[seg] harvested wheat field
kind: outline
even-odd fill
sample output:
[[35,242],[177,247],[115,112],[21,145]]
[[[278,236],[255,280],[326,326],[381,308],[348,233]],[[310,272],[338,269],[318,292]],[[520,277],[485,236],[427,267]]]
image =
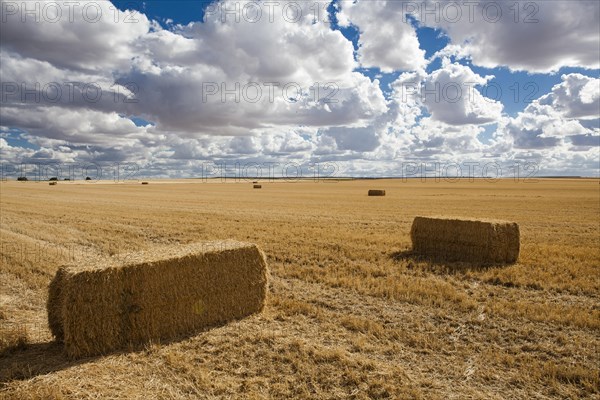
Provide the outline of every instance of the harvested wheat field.
[[[198,180],[122,184],[78,184],[74,181],[53,187],[37,182],[1,182],[0,348],[0,399],[210,399],[215,398],[384,399],[496,399],[599,398],[600,294],[600,193],[597,179],[541,179],[536,182],[494,181],[423,182],[415,180],[380,180],[377,184],[387,189],[387,195],[376,201],[366,195],[373,181],[306,182],[269,182],[268,197],[242,183],[203,182]],[[265,253],[270,272],[266,303],[262,312],[163,341],[155,340],[140,348],[115,350],[101,356],[70,359],[61,343],[53,341],[46,308],[49,285],[62,264],[80,265],[90,258],[111,256],[115,263],[127,262],[129,254],[216,240],[232,240],[257,244]],[[520,234],[520,252],[516,263],[496,266],[429,259],[412,253],[411,227],[415,217],[428,215],[517,222]],[[60,336],[63,328],[59,320],[51,329]],[[52,285],[53,296],[62,291],[60,284]]]

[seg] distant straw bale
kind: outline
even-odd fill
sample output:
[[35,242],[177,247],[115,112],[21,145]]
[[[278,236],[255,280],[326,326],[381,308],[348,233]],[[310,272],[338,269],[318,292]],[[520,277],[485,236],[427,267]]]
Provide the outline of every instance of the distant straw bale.
[[386,195],[386,191],[384,190],[375,190],[373,189],[368,191],[368,196],[384,196]]
[[415,217],[411,230],[411,236],[414,252],[446,261],[460,261],[482,263],[514,263],[518,258],[520,247],[520,236],[518,223],[494,220],[481,220],[459,219],[444,217]]
[[57,182],[56,181],[53,181],[49,182],[49,185],[57,185]]
[[261,189],[262,187],[262,185],[258,184],[253,185],[253,188],[256,189]]
[[112,350],[137,346],[152,341],[168,340],[261,311],[265,305],[268,272],[264,254],[256,245],[231,241],[203,243],[157,249],[130,254],[125,258],[115,257],[92,260],[86,266],[67,266],[60,269],[50,285],[48,303],[48,319],[51,331],[56,338],[63,341],[68,356],[74,358],[108,353]]

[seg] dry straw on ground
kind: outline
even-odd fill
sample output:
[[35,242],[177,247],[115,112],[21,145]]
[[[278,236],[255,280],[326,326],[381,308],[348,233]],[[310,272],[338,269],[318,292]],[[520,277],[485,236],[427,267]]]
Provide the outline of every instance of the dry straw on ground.
[[48,302],[48,317],[51,330],[57,339],[64,341],[66,352],[72,358],[102,354],[121,348],[135,346],[152,341],[166,340],[261,311],[264,307],[267,289],[267,268],[264,254],[256,245],[231,241],[202,243],[159,249],[131,254],[125,258],[117,257],[93,260],[86,267],[70,266],[61,268],[50,286]]
[[369,190],[368,192],[368,196],[385,196],[386,194],[385,190]]
[[459,219],[443,217],[415,217],[411,230],[411,237],[413,245],[413,250],[417,253],[448,261],[457,261],[491,263],[514,263],[518,258],[520,246],[520,239],[519,228],[516,223],[496,220],[481,220]]

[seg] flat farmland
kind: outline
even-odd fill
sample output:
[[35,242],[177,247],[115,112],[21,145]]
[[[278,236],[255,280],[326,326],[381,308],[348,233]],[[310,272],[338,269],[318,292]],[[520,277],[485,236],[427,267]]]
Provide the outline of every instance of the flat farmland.
[[[251,182],[184,180],[116,183],[62,182],[50,187],[47,182],[2,182],[0,201],[0,398],[194,399],[199,398],[365,398],[490,399],[600,398],[600,187],[598,179],[539,179],[535,181],[397,180],[299,181],[261,181],[262,189],[253,189]],[[65,357],[62,346],[53,341],[47,326],[46,303],[48,285],[60,265],[98,255],[117,257],[133,251],[220,239],[232,239],[259,244],[266,254],[271,274],[267,305],[262,313],[167,343],[154,343],[140,350],[72,361]],[[521,250],[517,264],[491,267],[460,263],[434,262],[411,254],[410,228],[415,215],[437,215],[510,220],[520,224]],[[367,197],[368,189],[386,189],[386,197]]]

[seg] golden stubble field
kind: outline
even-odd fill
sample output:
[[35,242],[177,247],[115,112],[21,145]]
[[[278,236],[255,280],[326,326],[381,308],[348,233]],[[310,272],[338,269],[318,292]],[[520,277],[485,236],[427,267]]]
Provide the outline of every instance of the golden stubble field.
[[[488,399],[600,398],[600,181],[559,179],[529,182],[505,180],[495,182],[392,180],[324,182],[263,182],[262,190],[252,190],[252,184],[191,181],[111,184],[0,182],[1,229],[0,306],[0,398],[18,399],[91,398],[113,399],[280,398],[403,398]],[[64,357],[61,346],[53,343],[47,327],[45,305],[48,284],[60,264],[91,254],[120,255],[160,245],[229,238],[258,243],[266,253],[272,275],[268,304],[263,313],[169,343],[153,344],[141,350],[73,361]],[[434,263],[410,256],[410,225],[415,215],[441,215],[504,219],[518,222],[521,230],[521,256],[516,265],[485,268],[471,265]],[[366,197],[369,188],[387,189],[387,197]]]

